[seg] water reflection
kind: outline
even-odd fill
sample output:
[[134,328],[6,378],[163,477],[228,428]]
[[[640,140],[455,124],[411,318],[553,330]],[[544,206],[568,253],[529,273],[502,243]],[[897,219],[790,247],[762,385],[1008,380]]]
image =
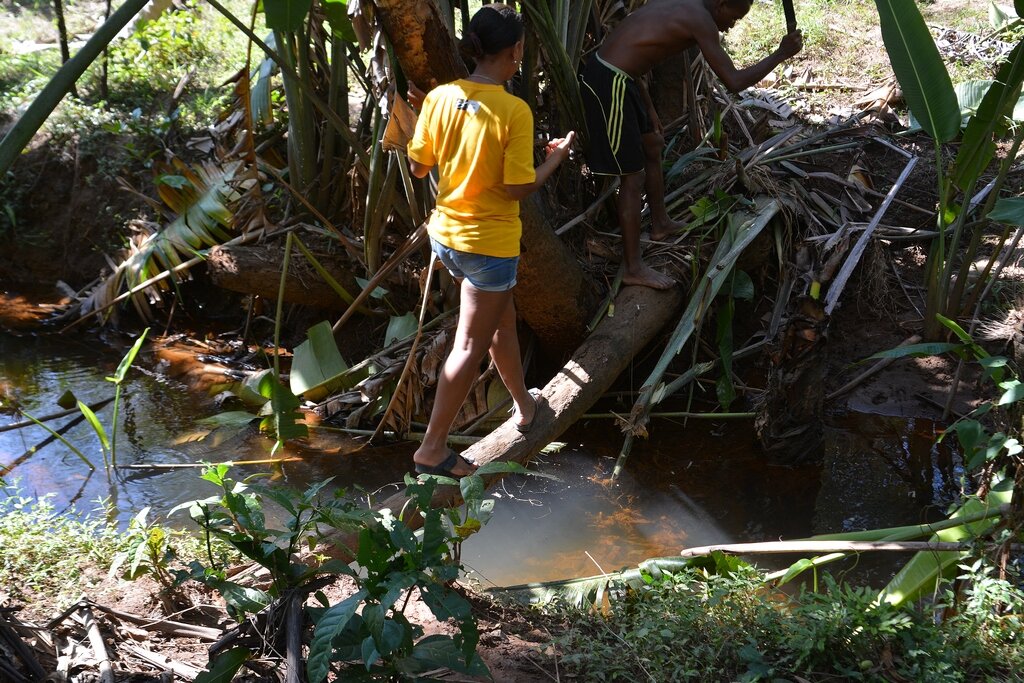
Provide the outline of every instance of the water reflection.
[[[658,421],[651,426],[652,439],[637,442],[623,477],[615,485],[606,481],[622,443],[621,432],[608,420],[582,421],[561,438],[569,444],[560,454],[541,457],[533,468],[558,478],[508,477],[492,492],[498,503],[490,525],[464,545],[463,561],[485,585],[504,585],[590,575],[634,565],[648,557],[676,555],[682,548],[721,543],[791,539],[824,532],[906,524],[933,519],[957,496],[964,472],[958,453],[935,443],[937,428],[928,421],[858,414],[831,418],[823,464],[789,468],[772,465],[760,455],[748,422]],[[182,502],[215,493],[191,465],[203,461],[267,459],[271,443],[254,429],[211,431],[197,421],[217,412],[214,404],[150,369],[155,365],[144,352],[126,384],[118,437],[118,464],[143,469],[123,469],[108,483],[97,438],[86,423],[73,425],[64,436],[98,465],[95,474],[58,442],[43,447],[3,478],[18,481],[22,495],[53,494],[58,510],[76,500],[79,509],[89,509],[98,498],[110,501],[123,525],[143,506],[151,506],[158,516]],[[0,336],[0,374],[6,391],[33,415],[55,412],[56,399],[68,388],[87,403],[111,396],[114,387],[103,379],[114,372],[121,355],[93,343]],[[274,455],[285,460],[277,469],[262,465],[237,466],[231,477],[238,480],[259,472],[299,490],[328,477],[354,494],[382,499],[398,490],[411,461],[413,444],[364,448],[348,437],[315,430],[308,440]],[[47,436],[36,426],[0,433],[0,465],[9,465]],[[766,566],[784,566],[794,558],[758,558]],[[112,419],[110,405],[98,413],[105,425]],[[0,411],[0,425],[16,417]],[[72,419],[66,417],[51,424],[56,430]],[[184,514],[171,521],[187,525]]]

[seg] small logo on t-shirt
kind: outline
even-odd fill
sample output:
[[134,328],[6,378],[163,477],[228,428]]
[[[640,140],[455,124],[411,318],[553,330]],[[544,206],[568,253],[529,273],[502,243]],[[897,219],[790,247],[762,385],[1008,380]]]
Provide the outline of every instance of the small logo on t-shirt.
[[456,103],[456,109],[462,111],[466,111],[474,116],[481,107],[481,103],[479,101],[471,100],[463,98],[459,98]]

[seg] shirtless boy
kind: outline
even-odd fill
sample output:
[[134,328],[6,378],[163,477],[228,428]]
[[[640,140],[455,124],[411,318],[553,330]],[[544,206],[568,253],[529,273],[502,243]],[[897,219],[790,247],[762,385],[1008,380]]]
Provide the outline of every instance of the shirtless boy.
[[802,48],[802,37],[798,30],[785,36],[776,51],[749,67],[737,69],[720,43],[720,32],[727,31],[750,10],[751,0],[652,0],[626,17],[611,32],[583,70],[581,86],[588,129],[587,163],[594,174],[621,176],[616,208],[623,237],[624,283],[667,290],[676,282],[643,262],[639,242],[642,191],[646,189],[652,220],[651,239],[662,240],[682,227],[667,216],[661,160],[664,142],[660,123],[648,93],[640,78],[663,60],[697,45],[711,68],[730,91],[738,92],[753,85]]

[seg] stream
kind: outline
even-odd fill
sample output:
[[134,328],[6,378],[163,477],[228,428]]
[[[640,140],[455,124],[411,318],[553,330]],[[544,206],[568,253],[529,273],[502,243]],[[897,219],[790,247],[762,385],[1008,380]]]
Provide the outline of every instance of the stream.
[[[681,548],[720,543],[793,539],[820,533],[934,521],[957,496],[963,475],[960,453],[936,442],[939,426],[928,420],[855,413],[829,416],[823,462],[794,468],[770,465],[760,454],[749,420],[654,420],[649,441],[637,441],[622,479],[611,486],[607,481],[623,439],[610,419],[582,420],[560,438],[567,445],[557,454],[541,455],[530,467],[556,477],[509,476],[492,491],[496,512],[484,530],[464,543],[462,561],[484,587],[592,575],[632,566],[649,557],[676,555]],[[211,484],[201,480],[197,462],[268,458],[271,443],[252,429],[242,432],[206,427],[199,421],[219,412],[212,399],[198,395],[160,372],[145,349],[126,380],[117,428],[116,457],[119,468],[158,464],[165,469],[117,469],[108,481],[98,437],[88,423],[79,420],[63,436],[97,466],[94,471],[59,441],[40,446],[49,434],[37,425],[0,432],[0,495],[51,496],[57,510],[102,515],[105,508],[122,527],[145,505],[159,518],[179,503],[216,493]],[[14,401],[36,418],[61,411],[56,400],[69,389],[87,405],[113,395],[113,385],[104,378],[113,374],[123,354],[83,337],[15,337],[0,331],[0,427],[24,419],[9,407]],[[282,455],[296,459],[273,470],[264,465],[236,466],[234,479],[262,472],[298,490],[330,476],[336,486],[362,489],[383,498],[397,490],[416,445],[406,443],[364,448],[352,438],[317,430],[301,446],[289,446]],[[869,581],[885,580],[886,569],[873,560],[859,562]],[[786,567],[795,557],[766,555],[757,561],[762,567]],[[180,511],[166,522],[187,528],[191,521]],[[109,431],[112,404],[96,412]],[[72,415],[46,423],[58,430],[76,417]],[[686,410],[665,402],[664,410]]]

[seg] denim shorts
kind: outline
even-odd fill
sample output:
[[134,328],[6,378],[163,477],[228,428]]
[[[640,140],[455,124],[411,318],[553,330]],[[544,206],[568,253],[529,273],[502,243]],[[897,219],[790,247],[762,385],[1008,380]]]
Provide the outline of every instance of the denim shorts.
[[478,290],[490,292],[503,292],[512,289],[517,283],[516,277],[519,257],[497,257],[454,250],[431,238],[430,242],[433,251],[453,277],[468,280],[470,284]]

